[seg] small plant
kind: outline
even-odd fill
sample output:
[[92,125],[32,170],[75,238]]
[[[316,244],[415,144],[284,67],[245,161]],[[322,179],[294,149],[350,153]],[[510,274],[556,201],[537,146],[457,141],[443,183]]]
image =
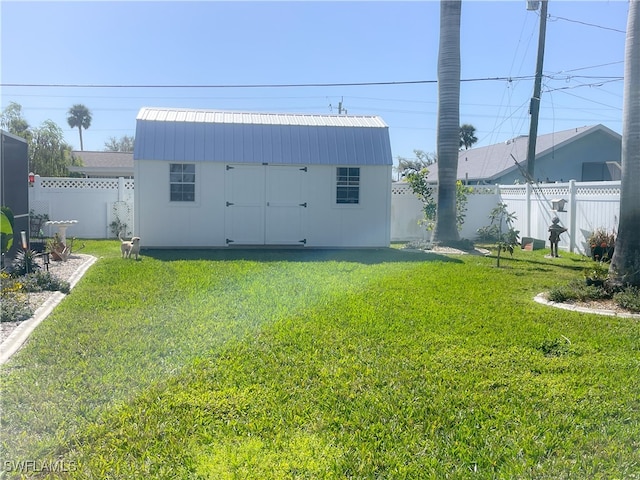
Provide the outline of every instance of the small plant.
[[111,232],[114,236],[118,237],[122,235],[126,235],[128,227],[126,223],[122,222],[117,216],[116,219],[109,224],[109,229],[110,227]]
[[29,318],[34,314],[28,303],[26,295],[23,293],[12,294],[2,295],[2,309],[0,309],[0,322],[4,322],[21,321]]
[[629,287],[624,290],[616,293],[615,293],[613,298],[616,304],[631,311],[636,312],[640,312],[640,288],[636,287]]
[[611,292],[602,286],[588,285],[578,279],[574,279],[574,280],[565,285],[562,285],[551,288],[547,294],[547,299],[554,302],[563,303],[577,301],[583,301],[607,299],[611,298]]
[[508,213],[506,203],[499,203],[491,212],[489,216],[491,221],[490,225],[483,227],[478,230],[478,234],[480,238],[492,241],[496,243],[497,251],[497,267],[500,267],[501,252],[509,252],[512,257],[515,247],[519,245],[519,231],[513,228],[513,223],[516,217],[514,212]]
[[[435,225],[437,210],[437,204],[433,197],[436,188],[432,185],[427,183],[426,178],[428,170],[424,168],[419,171],[412,171],[405,176],[407,182],[412,191],[420,200],[423,204],[424,219],[420,223],[426,225],[427,230],[432,230]],[[460,231],[464,223],[467,207],[468,195],[473,192],[473,188],[465,185],[459,179],[456,183],[456,223],[458,231]]]
[[[57,232],[52,239],[47,242],[47,250],[50,254],[52,259],[55,261],[66,261],[71,252],[71,247],[68,245],[63,243]],[[73,246],[73,238],[70,245]]]
[[70,292],[70,286],[69,282],[60,279],[49,272],[44,272],[40,270],[24,276],[22,280],[22,285],[25,291],[30,292],[53,291],[59,291],[66,294]]
[[587,242],[590,248],[591,256],[594,261],[606,262],[610,261],[614,253],[616,236],[614,232],[608,232],[602,228],[597,229],[588,237]]
[[609,277],[608,272],[608,267],[599,262],[595,263],[589,268],[584,271],[585,281],[588,286],[592,285],[597,286],[603,286]]
[[24,292],[24,286],[20,280],[11,276],[5,272],[0,272],[0,299],[2,303],[2,308],[0,308],[0,322],[16,321],[20,321],[30,317],[33,313],[29,305],[27,296]]
[[21,276],[29,273],[34,272],[40,268],[40,267],[36,260],[38,253],[32,250],[28,249],[26,250],[19,250],[16,255],[16,257],[12,265],[12,275],[17,276]]

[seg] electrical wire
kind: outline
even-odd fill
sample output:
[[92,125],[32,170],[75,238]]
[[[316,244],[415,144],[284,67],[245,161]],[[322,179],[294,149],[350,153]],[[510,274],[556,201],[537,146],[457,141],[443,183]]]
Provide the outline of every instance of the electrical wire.
[[561,20],[569,22],[597,28],[605,30],[614,31],[620,33],[626,34],[626,32],[615,28],[607,27],[599,25],[576,20],[568,19],[568,18],[549,15],[547,20],[553,21],[557,20]]
[[[438,80],[410,80],[406,81],[357,82],[335,83],[311,83],[289,84],[202,84],[195,85],[179,84],[168,84],[164,85],[156,84],[50,84],[24,83],[0,83],[0,87],[54,88],[142,88],[149,89],[164,88],[173,89],[182,88],[205,89],[248,88],[293,88],[316,87],[340,87],[363,86],[386,86],[401,85],[424,84],[436,84]],[[463,82],[498,81],[505,81],[522,80],[534,78],[532,75],[518,77],[488,77],[464,79],[459,80]]]

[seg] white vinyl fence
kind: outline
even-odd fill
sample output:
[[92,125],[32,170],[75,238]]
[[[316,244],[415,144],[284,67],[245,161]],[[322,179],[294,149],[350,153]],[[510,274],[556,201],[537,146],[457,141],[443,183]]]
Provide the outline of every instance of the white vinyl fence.
[[[67,237],[90,238],[108,238],[115,237],[110,226],[114,222],[127,225],[126,235],[131,236],[134,223],[134,180],[121,178],[76,178],[40,177],[36,176],[34,184],[29,188],[30,210],[36,214],[46,214],[51,221],[62,221],[77,220],[67,231]],[[58,228],[54,226],[43,226],[44,235],[51,238]]]
[[[561,236],[559,247],[563,250],[588,254],[589,250],[586,240],[593,231],[600,228],[612,232],[616,232],[619,216],[620,182],[579,182],[571,181],[566,183],[509,185],[499,185],[487,187],[475,187],[475,192],[469,195],[464,223],[460,234],[462,238],[475,239],[478,229],[489,224],[489,213],[500,202],[506,203],[509,212],[515,212],[516,217],[515,228],[520,231],[521,237],[531,237],[545,241],[548,247],[548,229],[554,216],[560,218],[560,224],[569,230]],[[90,238],[111,238],[115,236],[110,225],[115,222],[127,225],[126,235],[131,236],[134,223],[134,180],[121,178],[97,178],[91,179],[36,177],[35,182],[29,189],[30,209],[34,214],[47,214],[51,221],[78,220],[67,231],[67,237]],[[391,241],[428,240],[431,234],[419,221],[423,218],[422,205],[406,183],[398,182],[392,184],[391,215]],[[43,233],[51,237],[56,231],[56,226],[48,226]],[[564,202],[564,208],[558,208]]]
[[[423,205],[411,190],[408,184],[403,182],[397,182],[392,185],[391,226],[391,241],[430,240],[432,232],[427,230],[426,226],[421,224],[421,220],[424,218]],[[460,234],[461,238],[474,239],[479,228],[487,225],[490,221],[488,217],[491,210],[495,207],[499,200],[499,189],[495,187],[480,187],[477,193],[468,195],[467,210]]]
[[[520,231],[520,236],[544,240],[548,246],[548,229],[555,215],[560,219],[560,224],[569,230],[561,235],[559,247],[563,250],[588,254],[589,250],[586,240],[595,229],[604,229],[609,232],[616,233],[619,217],[620,181],[598,182],[572,182],[535,185],[497,185],[491,188],[482,187],[476,188],[477,192],[468,196],[467,209],[464,225],[460,234],[462,238],[475,239],[477,229],[490,223],[489,213],[500,202],[506,203],[508,212],[514,212],[516,217],[514,228]],[[392,216],[391,235],[392,241],[406,241],[430,238],[431,233],[417,223],[423,218],[421,202],[415,197],[406,183],[394,183],[392,190]],[[559,208],[562,203],[564,208]]]

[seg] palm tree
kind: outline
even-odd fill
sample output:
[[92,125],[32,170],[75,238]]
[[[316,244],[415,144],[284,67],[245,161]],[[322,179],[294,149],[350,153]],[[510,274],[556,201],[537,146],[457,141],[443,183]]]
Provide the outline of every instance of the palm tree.
[[79,104],[75,104],[70,108],[68,112],[68,116],[67,120],[70,127],[73,128],[77,127],[79,129],[80,143],[80,150],[83,151],[83,147],[82,128],[87,129],[90,127],[92,119],[91,113],[85,105]]
[[639,0],[630,0],[626,36],[623,107],[622,148],[621,162],[622,166],[620,204],[620,216],[614,254],[609,269],[610,282],[616,285],[628,285],[640,286],[640,190],[638,186],[640,182],[640,11]]
[[464,124],[460,126],[460,142],[459,147],[464,147],[466,150],[473,146],[478,140],[475,134],[476,129],[473,125],[469,124]]
[[460,34],[461,0],[441,0],[438,69],[438,114],[437,137],[438,185],[436,224],[433,235],[433,241],[444,243],[460,240],[456,224],[456,183],[460,135],[459,111],[461,62],[460,57]]

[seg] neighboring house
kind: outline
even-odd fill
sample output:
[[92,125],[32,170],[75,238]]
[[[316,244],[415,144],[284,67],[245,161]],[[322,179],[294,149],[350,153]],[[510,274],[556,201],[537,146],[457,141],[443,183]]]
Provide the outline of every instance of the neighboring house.
[[82,165],[69,167],[70,172],[78,173],[87,178],[110,178],[119,177],[132,178],[134,173],[133,152],[91,151],[73,151],[72,156],[81,160]]
[[252,245],[291,245],[321,247],[386,247],[390,244],[391,178],[392,158],[387,125],[378,116],[358,116],[227,112],[180,109],[144,108],[138,113],[134,159],[136,186],[134,215],[136,235],[141,236],[143,247],[206,247]]
[[0,204],[11,209],[14,218],[13,233],[13,246],[7,253],[7,258],[13,258],[21,246],[21,231],[25,232],[28,238],[29,232],[29,180],[28,149],[27,142],[22,138],[0,130]]
[[[541,182],[559,182],[571,180],[582,181],[596,181],[619,180],[621,175],[620,163],[621,159],[621,135],[600,124],[593,126],[581,127],[539,136],[536,143],[535,180]],[[458,179],[469,184],[509,184],[526,183],[528,136],[520,136],[502,143],[460,151],[458,163]],[[428,181],[437,182],[437,163],[428,167]]]

